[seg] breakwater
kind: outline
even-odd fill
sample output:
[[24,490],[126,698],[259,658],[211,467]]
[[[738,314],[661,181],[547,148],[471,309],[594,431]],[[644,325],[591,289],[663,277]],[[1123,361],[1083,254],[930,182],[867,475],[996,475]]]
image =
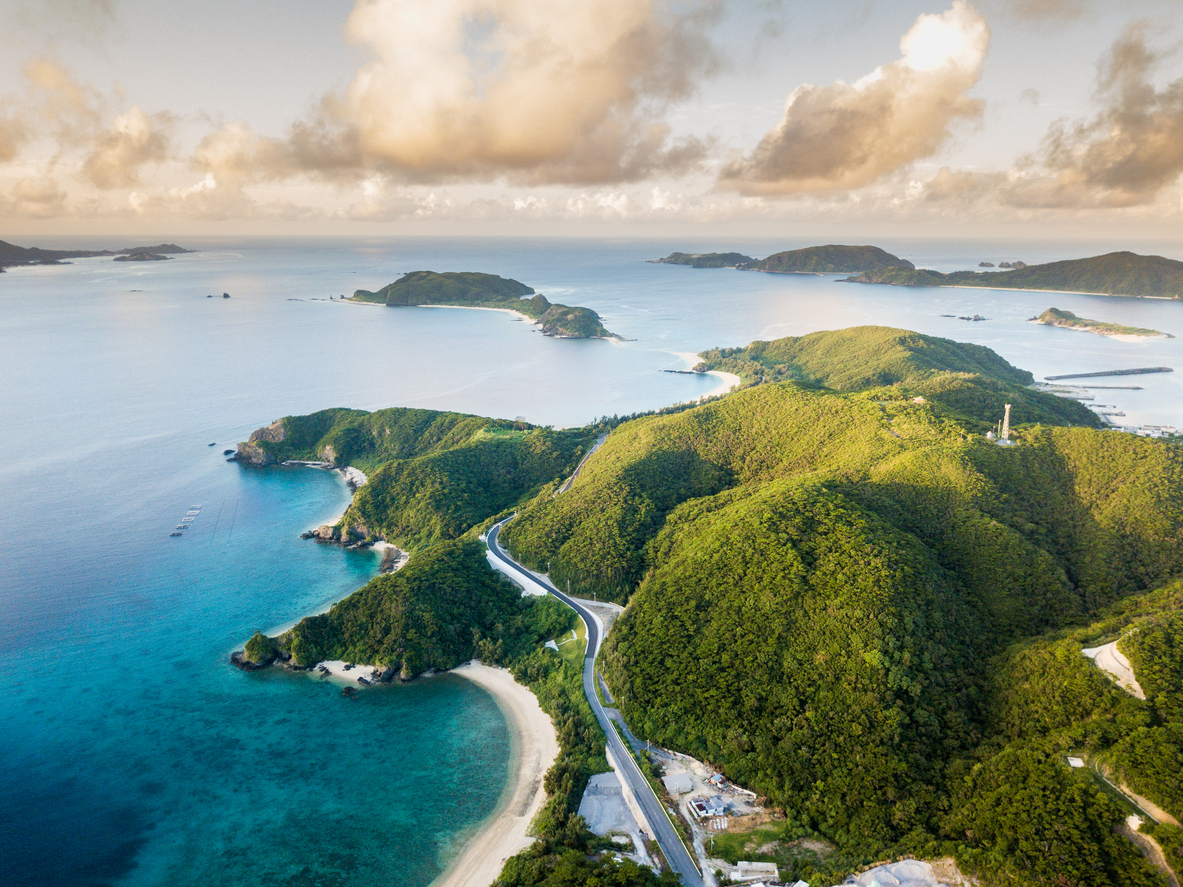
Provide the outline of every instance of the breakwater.
[[1132,375],[1173,372],[1173,368],[1162,366],[1158,367],[1151,367],[1115,370],[1044,376],[1045,380],[1052,381],[1071,379]]

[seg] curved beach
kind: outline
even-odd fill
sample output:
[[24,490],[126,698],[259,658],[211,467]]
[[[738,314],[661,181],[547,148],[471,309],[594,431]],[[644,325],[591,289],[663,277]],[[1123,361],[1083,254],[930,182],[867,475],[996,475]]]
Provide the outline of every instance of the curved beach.
[[486,666],[473,661],[451,671],[477,684],[491,693],[508,720],[517,740],[517,768],[512,777],[513,783],[497,811],[467,844],[459,857],[432,883],[432,887],[488,887],[499,875],[505,860],[529,846],[534,840],[527,835],[528,827],[547,799],[542,778],[559,754],[557,735],[551,717],[542,711],[534,694],[526,687],[516,682],[508,670]]

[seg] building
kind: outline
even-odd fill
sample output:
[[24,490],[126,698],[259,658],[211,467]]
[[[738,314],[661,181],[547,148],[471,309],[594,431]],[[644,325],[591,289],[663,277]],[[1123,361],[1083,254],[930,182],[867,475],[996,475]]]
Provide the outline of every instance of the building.
[[685,772],[681,772],[664,776],[663,780],[666,790],[671,797],[675,797],[682,794],[689,792],[693,786],[690,774]]
[[738,861],[736,869],[731,874],[731,880],[740,882],[763,881],[779,881],[779,870],[775,863]]

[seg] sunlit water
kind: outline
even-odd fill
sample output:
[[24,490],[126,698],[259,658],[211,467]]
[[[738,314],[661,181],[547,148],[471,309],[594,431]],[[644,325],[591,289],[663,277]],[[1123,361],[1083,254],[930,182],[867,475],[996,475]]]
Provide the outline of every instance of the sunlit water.
[[[1165,364],[1183,370],[1183,338],[1129,343],[1024,322],[1053,304],[1083,316],[1183,334],[1183,303],[983,290],[911,290],[837,283],[834,278],[695,269],[645,263],[674,249],[741,249],[758,256],[799,243],[401,240],[193,242],[202,252],[162,263],[125,264],[97,258],[59,267],[12,269],[0,276],[0,413],[7,451],[0,469],[0,748],[0,852],[7,884],[427,884],[442,871],[469,833],[495,808],[509,773],[513,744],[497,707],[483,690],[450,676],[343,697],[338,686],[284,673],[243,674],[226,661],[252,630],[282,626],[350,592],[375,572],[375,558],[299,541],[298,533],[341,512],[349,495],[335,476],[309,469],[252,471],[224,462],[222,451],[277,417],[333,406],[449,409],[564,426],[696,398],[716,387],[716,380],[662,372],[687,366],[675,353],[861,324],[891,325],[986,345],[1037,375]],[[378,286],[417,269],[488,271],[523,280],[556,301],[594,308],[624,342],[553,340],[503,313],[446,309],[393,309],[331,303],[327,297]],[[949,270],[1012,257],[1030,262],[1092,254],[1096,247],[882,243],[919,265]],[[1127,414],[1123,424],[1183,422],[1183,375],[1165,374],[1097,382],[1144,387],[1097,397]],[[201,511],[182,539],[168,536],[191,505]],[[991,319],[975,324],[941,316],[977,313]]]

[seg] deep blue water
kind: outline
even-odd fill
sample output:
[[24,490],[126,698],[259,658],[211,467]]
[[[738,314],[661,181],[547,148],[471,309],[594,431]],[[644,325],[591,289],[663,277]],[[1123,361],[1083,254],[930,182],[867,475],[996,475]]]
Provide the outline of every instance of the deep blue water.
[[[987,345],[1038,375],[1165,363],[1183,371],[1183,338],[1131,344],[1024,322],[1052,304],[1086,316],[1183,334],[1183,303],[979,290],[909,290],[839,284],[828,278],[690,269],[644,263],[675,249],[742,249],[758,257],[793,243],[360,239],[348,241],[193,241],[203,251],[167,262],[131,266],[98,259],[0,274],[0,422],[7,450],[0,471],[0,849],[6,884],[429,884],[499,800],[512,758],[512,740],[491,697],[461,679],[448,676],[343,698],[337,686],[277,672],[247,675],[229,667],[226,656],[254,630],[283,626],[361,586],[375,571],[375,558],[300,541],[297,534],[343,511],[349,496],[336,476],[309,469],[252,471],[224,462],[221,452],[277,417],[333,406],[420,406],[570,425],[699,397],[715,381],[660,372],[686,366],[674,353],[864,323],[888,324]],[[379,286],[418,268],[489,271],[519,278],[556,301],[593,307],[627,343],[548,340],[505,314],[451,309],[391,309],[329,303],[326,297]],[[1030,262],[1098,253],[1072,245],[906,243],[883,245],[924,266],[948,270],[1011,257]],[[1133,423],[1183,423],[1183,376],[1140,376],[1141,391],[1105,392]],[[202,510],[182,539],[167,535],[194,503]],[[939,315],[976,313],[992,320],[971,324]]]

